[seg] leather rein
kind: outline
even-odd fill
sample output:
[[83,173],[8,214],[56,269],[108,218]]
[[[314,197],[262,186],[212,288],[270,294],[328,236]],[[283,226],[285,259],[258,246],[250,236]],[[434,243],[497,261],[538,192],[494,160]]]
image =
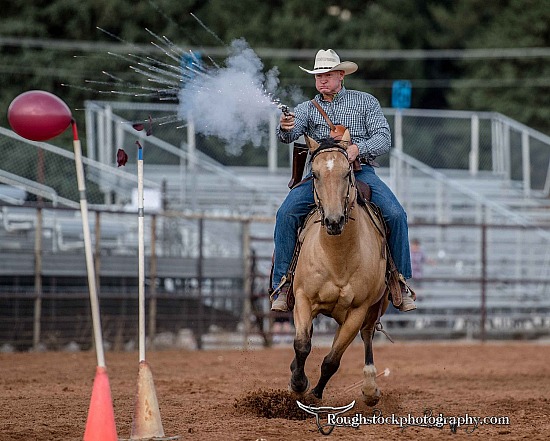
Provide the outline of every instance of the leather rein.
[[[353,171],[352,164],[349,164],[348,183],[344,204],[344,226],[350,218],[349,214],[354,205],[350,203],[351,189],[355,187],[355,177]],[[338,152],[344,155],[347,162],[348,158],[347,151],[343,148],[337,145],[333,145],[329,146],[319,146],[311,155],[311,164],[319,154],[331,152]],[[325,217],[321,199],[318,194],[315,183],[316,179],[313,175],[313,189],[316,206],[321,218],[320,221],[322,226],[325,227]]]

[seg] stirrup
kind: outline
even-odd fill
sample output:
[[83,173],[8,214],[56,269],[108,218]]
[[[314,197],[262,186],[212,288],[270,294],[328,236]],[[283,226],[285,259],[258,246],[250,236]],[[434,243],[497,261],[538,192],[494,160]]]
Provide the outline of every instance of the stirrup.
[[[416,295],[415,291],[411,288],[411,286],[407,284],[406,280],[402,274],[398,272],[398,277],[400,283],[404,289],[404,294],[409,294],[413,301],[417,300],[416,299]],[[403,298],[405,297],[404,295]]]

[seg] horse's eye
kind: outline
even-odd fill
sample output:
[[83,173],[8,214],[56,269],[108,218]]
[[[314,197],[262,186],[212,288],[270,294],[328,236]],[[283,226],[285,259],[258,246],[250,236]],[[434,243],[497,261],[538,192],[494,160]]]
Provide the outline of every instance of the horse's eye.
[[318,173],[315,171],[312,172],[313,179],[317,180],[318,178]]

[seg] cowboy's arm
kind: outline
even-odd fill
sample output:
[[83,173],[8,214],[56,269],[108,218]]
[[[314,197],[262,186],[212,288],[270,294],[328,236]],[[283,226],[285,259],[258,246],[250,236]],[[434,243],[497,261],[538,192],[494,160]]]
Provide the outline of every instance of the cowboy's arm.
[[281,114],[281,119],[276,129],[276,134],[279,140],[283,143],[289,144],[297,139],[306,132],[307,124],[307,112],[306,103],[303,103],[295,107],[294,113],[291,113],[294,121],[293,125],[287,121],[287,125],[283,123],[283,126],[292,127],[290,130],[286,130],[281,126],[285,115]]
[[363,158],[374,158],[389,152],[391,145],[391,133],[389,125],[382,111],[378,101],[373,97],[369,104],[365,118],[366,125],[365,130],[365,136],[354,137],[352,140],[358,147],[359,151],[359,156]]

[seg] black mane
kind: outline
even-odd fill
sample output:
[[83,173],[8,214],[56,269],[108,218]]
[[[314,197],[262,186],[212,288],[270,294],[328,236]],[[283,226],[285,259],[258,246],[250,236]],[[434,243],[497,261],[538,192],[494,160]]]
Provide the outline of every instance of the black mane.
[[338,148],[341,152],[347,156],[347,153],[345,149],[341,147],[338,141],[331,137],[320,139],[318,148],[314,151],[312,152],[311,157],[311,161],[314,161],[313,160],[317,154],[324,150],[334,148]]

